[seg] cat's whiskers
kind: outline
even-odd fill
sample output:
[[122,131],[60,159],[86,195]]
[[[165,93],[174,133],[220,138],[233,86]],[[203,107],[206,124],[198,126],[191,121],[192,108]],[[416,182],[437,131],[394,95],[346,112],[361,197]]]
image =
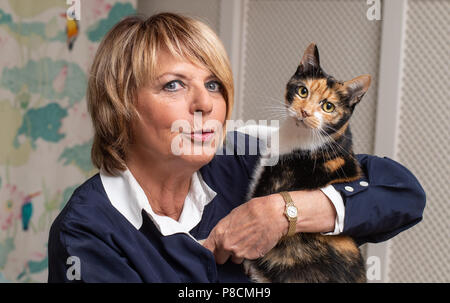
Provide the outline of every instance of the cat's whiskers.
[[273,105],[263,105],[262,108],[264,113],[268,115],[265,116],[269,116],[270,114],[270,117],[275,116],[276,118],[280,118],[284,119],[288,116],[287,107],[283,105],[284,106],[281,106],[277,104]]
[[[323,134],[327,136],[332,140],[329,141],[330,145],[329,146],[333,153],[335,157],[338,157],[339,155],[338,150],[335,149],[335,147],[339,148],[339,150],[346,154],[352,158],[353,158],[353,155],[346,150],[339,144],[327,133],[322,129],[319,129],[319,131]],[[342,173],[345,179],[347,177],[344,170],[342,166],[338,168]]]
[[285,113],[279,112],[274,112],[266,111],[265,114],[267,120],[279,120],[280,122],[284,120],[288,117]]
[[330,136],[330,139],[333,140],[329,142],[331,142],[333,146],[337,147],[343,153],[353,158],[353,155],[348,151],[344,148],[338,143]]
[[295,112],[296,111],[290,108],[288,108],[288,112],[287,114],[291,117],[295,118],[298,121],[303,122],[303,119],[299,117],[297,113]]
[[336,141],[332,136],[327,133],[322,129],[319,129],[323,135],[329,138],[330,139],[330,143],[335,146],[339,148],[342,152],[350,156],[352,156],[351,154],[338,143]]
[[270,104],[275,103],[277,103],[283,105],[285,107],[289,106],[284,102],[284,98],[282,102],[280,99],[281,98],[277,98],[266,95],[251,94],[247,94],[248,96],[252,96],[257,98],[260,99],[266,99],[270,101]]
[[264,114],[270,114],[270,116],[266,115],[266,116],[281,119],[286,119],[289,115],[287,111],[290,107],[285,103],[284,98],[282,99],[262,94],[259,94],[249,93],[245,95],[255,98],[265,101],[265,100],[270,101],[270,104],[264,104],[267,102],[260,102],[258,103],[263,103],[261,107]]
[[[313,129],[313,134],[314,140],[318,139],[318,141],[320,141],[319,145],[321,146],[326,143],[324,139],[321,135],[319,131],[317,129]],[[313,171],[314,173],[316,165],[317,159],[317,157],[314,157]],[[319,147],[319,149],[323,149],[321,148]],[[323,156],[323,152],[322,150],[322,154]]]
[[[320,148],[320,149],[322,155],[322,159],[325,159],[325,151],[324,153],[325,149],[324,148]],[[327,175],[329,175],[328,171],[327,173],[326,171]]]
[[279,111],[275,109],[269,109],[271,110],[266,110],[264,111],[265,115],[268,119],[271,118],[277,118],[281,120],[282,119],[284,119],[288,117],[288,113],[287,115],[286,111]]
[[277,112],[281,113],[285,113],[286,115],[287,111],[286,108],[281,108],[273,106],[269,107],[270,106],[265,106],[263,107],[262,107],[264,111]]
[[[335,132],[336,132],[340,131],[328,125],[323,125],[328,129],[330,129]],[[341,136],[342,136],[354,142],[354,141],[353,139],[349,137],[344,134],[341,134]]]

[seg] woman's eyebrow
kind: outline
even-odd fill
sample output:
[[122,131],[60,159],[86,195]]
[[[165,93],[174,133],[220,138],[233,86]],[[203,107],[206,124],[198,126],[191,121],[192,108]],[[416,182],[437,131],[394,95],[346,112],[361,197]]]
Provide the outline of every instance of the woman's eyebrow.
[[[165,76],[170,75],[183,79],[188,80],[192,79],[183,74],[174,72],[166,72],[156,77],[155,80],[156,81],[161,80],[159,79]],[[212,73],[205,78],[206,81],[219,79]]]
[[212,73],[208,75],[205,79],[208,80],[218,80],[218,77]]
[[167,73],[164,73],[156,77],[156,81],[163,77],[168,75],[172,75],[179,78],[185,79],[189,79],[186,75],[178,73],[169,72],[165,72]]

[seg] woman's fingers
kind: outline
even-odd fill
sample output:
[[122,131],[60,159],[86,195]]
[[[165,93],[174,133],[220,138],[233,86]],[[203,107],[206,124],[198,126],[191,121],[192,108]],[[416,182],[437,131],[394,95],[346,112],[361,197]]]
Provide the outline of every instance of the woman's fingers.
[[244,261],[244,258],[236,257],[237,256],[232,256],[231,260],[232,260],[233,263],[240,264]]
[[206,239],[202,240],[202,242],[199,241],[203,246],[209,250],[214,253],[215,247],[215,242],[213,241],[211,236],[210,236]]
[[217,245],[216,241],[217,239],[215,231],[217,230],[213,229],[207,239],[203,241],[202,245],[213,253],[215,259],[217,264],[223,264],[227,261],[231,254],[230,252],[223,249],[217,248],[222,245]]
[[[216,263],[223,264],[231,257],[232,262],[239,264],[246,259],[252,260],[261,257],[262,252],[266,252],[275,246],[282,234],[283,224],[287,225],[287,221],[283,214],[284,201],[281,201],[283,207],[279,207],[267,197],[262,197],[253,199],[242,205],[236,208],[227,216],[218,222],[204,243],[204,247],[212,251],[215,257]],[[276,223],[279,221],[283,223]]]
[[211,237],[207,238],[207,239],[199,241],[202,245],[213,253],[217,264],[224,264],[228,259],[231,255],[231,259],[233,263],[240,264],[244,261],[244,258],[235,256],[230,252],[232,251],[228,251],[221,249],[216,249],[216,246],[214,245],[214,241],[211,240]]
[[217,264],[223,264],[227,261],[231,254],[229,251],[224,250],[220,249],[216,249],[214,252],[215,259]]

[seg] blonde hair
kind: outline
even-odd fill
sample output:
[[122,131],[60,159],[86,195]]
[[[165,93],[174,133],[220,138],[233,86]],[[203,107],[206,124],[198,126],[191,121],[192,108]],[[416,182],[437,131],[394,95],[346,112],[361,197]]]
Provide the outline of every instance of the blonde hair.
[[126,170],[125,160],[127,147],[131,139],[131,122],[138,117],[135,105],[138,89],[156,77],[158,58],[158,52],[163,49],[167,49],[173,56],[185,59],[195,64],[203,66],[210,70],[218,79],[223,87],[222,93],[227,105],[226,120],[230,119],[233,105],[234,88],[232,74],[228,57],[222,43],[212,29],[200,21],[181,15],[170,13],[161,13],[146,19],[137,16],[127,17],[115,25],[102,40],[96,53],[92,66],[88,83],[87,99],[89,112],[91,116],[94,128],[94,137],[91,156],[94,165],[112,175],[116,175],[118,171]]

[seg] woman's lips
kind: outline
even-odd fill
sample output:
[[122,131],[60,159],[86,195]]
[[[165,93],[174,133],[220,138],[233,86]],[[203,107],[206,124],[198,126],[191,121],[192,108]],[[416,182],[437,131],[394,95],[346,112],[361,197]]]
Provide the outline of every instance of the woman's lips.
[[198,142],[199,141],[203,142],[208,141],[214,136],[214,131],[203,131],[199,132],[192,132],[189,134],[186,135],[190,135],[191,139]]

